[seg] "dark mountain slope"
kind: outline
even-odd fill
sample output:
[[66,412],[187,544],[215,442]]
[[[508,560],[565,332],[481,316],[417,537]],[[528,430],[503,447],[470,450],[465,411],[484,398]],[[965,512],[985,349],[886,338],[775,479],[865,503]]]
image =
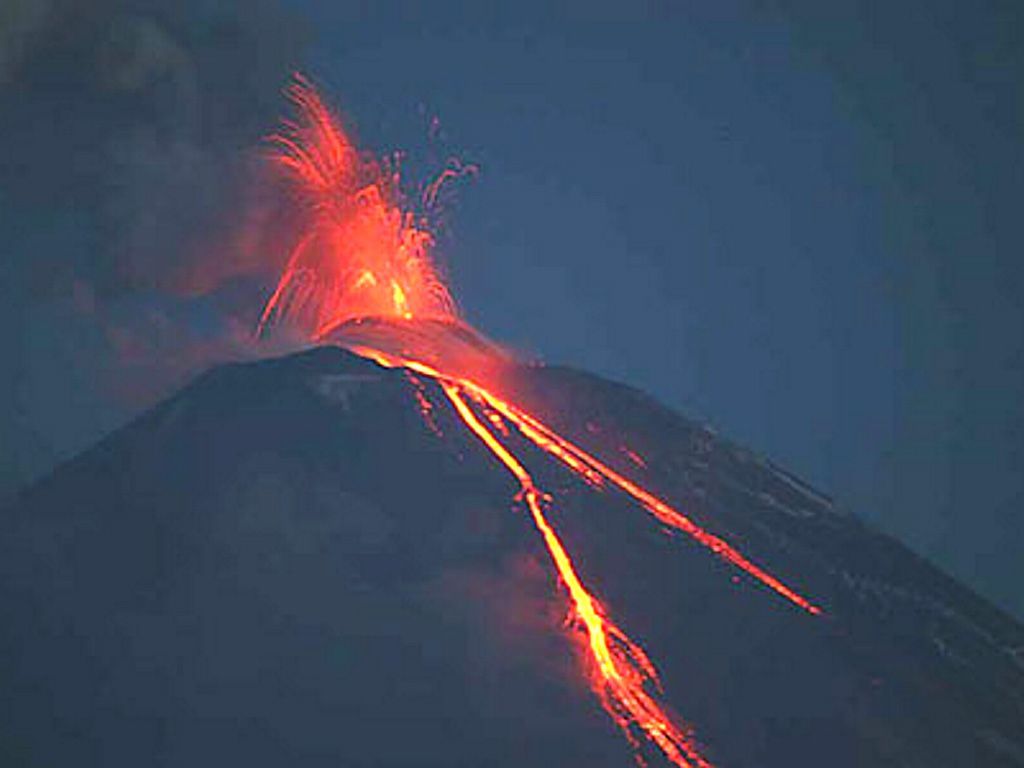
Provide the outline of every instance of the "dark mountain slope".
[[[434,386],[337,349],[325,348],[277,360],[219,368],[29,489],[3,516],[0,543],[0,761],[5,765],[375,765],[629,765],[631,750],[585,684],[583,664],[564,624],[565,604],[537,532],[511,501],[517,485],[454,415]],[[514,434],[508,438],[554,498],[551,517],[587,585],[659,666],[667,700],[693,728],[718,766],[1024,766],[1024,633],[1017,624],[901,546],[872,530],[784,471],[662,407],[635,390],[564,368],[522,368],[514,386],[529,408],[825,606],[826,617],[809,617],[684,537],[670,535],[622,493],[595,490]],[[435,403],[428,421],[417,408],[417,386]]]

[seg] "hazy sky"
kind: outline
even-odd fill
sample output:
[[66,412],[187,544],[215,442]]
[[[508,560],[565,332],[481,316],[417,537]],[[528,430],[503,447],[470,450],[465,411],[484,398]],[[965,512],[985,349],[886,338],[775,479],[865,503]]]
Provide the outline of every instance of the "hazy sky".
[[[779,462],[925,553],[1005,607],[1024,616],[1024,404],[1022,223],[1024,42],[1016,3],[929,2],[571,3],[507,3],[489,12],[474,4],[301,2],[219,3],[192,0],[169,12],[161,3],[69,0],[0,13],[0,227],[5,250],[3,354],[12,364],[2,383],[3,474],[9,487],[89,442],[151,396],[231,348],[216,341],[241,298],[182,299],[179,276],[212,252],[232,254],[248,151],[282,110],[279,91],[294,67],[313,77],[356,126],[362,142],[379,150],[402,148],[425,160],[429,118],[439,118],[447,147],[482,168],[476,180],[462,187],[441,252],[468,318],[492,336],[526,351],[629,382]],[[96,383],[125,375],[125,339],[110,328],[140,324],[178,339],[183,325],[204,353],[192,356],[160,337],[181,359],[167,371],[128,365],[128,377],[156,379],[145,395],[126,402]]]

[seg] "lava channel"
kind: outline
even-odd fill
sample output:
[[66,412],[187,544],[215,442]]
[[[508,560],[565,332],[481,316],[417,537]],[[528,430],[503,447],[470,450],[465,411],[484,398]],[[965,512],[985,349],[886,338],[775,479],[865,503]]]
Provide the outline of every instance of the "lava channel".
[[550,497],[541,491],[528,471],[476,415],[467,403],[459,386],[448,382],[441,382],[441,386],[463,422],[518,481],[521,488],[517,498],[527,506],[535,525],[542,535],[548,551],[571,601],[572,615],[585,628],[589,653],[594,663],[591,684],[605,708],[631,741],[634,727],[661,749],[667,759],[681,768],[711,768],[711,764],[702,756],[685,730],[645,691],[645,684],[652,683],[660,688],[655,668],[642,649],[608,618],[606,611],[582,583],[567,551],[544,513],[544,505],[550,502]]
[[500,414],[533,444],[558,459],[592,486],[610,482],[638,501],[660,521],[693,537],[697,542],[810,614],[820,614],[823,610],[749,560],[721,538],[709,532],[558,433],[473,381],[446,374],[414,359],[398,358],[372,348],[354,347],[350,350],[388,368],[399,368],[436,382],[444,391],[462,421],[519,482],[520,490],[517,499],[526,505],[571,599],[573,614],[585,628],[593,671],[590,682],[602,705],[635,747],[635,729],[656,745],[673,764],[693,768],[710,768],[710,764],[697,750],[685,727],[676,724],[668,713],[646,692],[645,683],[659,684],[655,668],[642,649],[609,619],[599,602],[584,587],[567,552],[543,511],[550,497],[542,492],[526,468],[469,407],[467,398]]

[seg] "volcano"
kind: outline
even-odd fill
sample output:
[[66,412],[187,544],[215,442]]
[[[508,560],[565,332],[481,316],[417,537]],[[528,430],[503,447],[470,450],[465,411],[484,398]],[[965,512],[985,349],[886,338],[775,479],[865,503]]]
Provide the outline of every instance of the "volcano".
[[[585,629],[515,477],[472,430],[441,379],[329,344],[286,357],[214,368],[179,393],[32,486],[1,518],[0,761],[5,765],[284,765],[419,766],[672,764],[671,756],[632,722],[623,729],[595,694]],[[730,543],[822,609],[811,613],[687,535],[642,512],[638,500],[613,483],[598,483],[527,439],[521,427],[465,395],[461,403],[521,460],[545,495],[543,510],[581,581],[652,668],[642,687],[682,727],[693,751],[679,759],[719,766],[1015,766],[1024,764],[1024,629],[957,582],[775,465],[662,406],[641,392],[576,370],[504,361],[502,379],[535,418],[613,472],[682,510],[695,525]],[[456,345],[485,350],[483,341],[461,338]]]
[[[782,469],[628,388],[573,370],[526,362],[477,331],[463,317],[435,257],[431,215],[444,183],[473,171],[455,160],[424,190],[419,208],[408,201],[397,164],[359,150],[309,82],[299,76],[287,92],[298,115],[269,139],[269,158],[286,186],[279,278],[255,323],[253,345],[264,360],[220,367],[30,489],[2,519],[0,597],[7,613],[0,634],[0,756],[11,765],[487,766],[664,765],[679,767],[1024,765],[1024,632],[1011,619]],[[292,355],[266,360],[264,340],[282,336]]]

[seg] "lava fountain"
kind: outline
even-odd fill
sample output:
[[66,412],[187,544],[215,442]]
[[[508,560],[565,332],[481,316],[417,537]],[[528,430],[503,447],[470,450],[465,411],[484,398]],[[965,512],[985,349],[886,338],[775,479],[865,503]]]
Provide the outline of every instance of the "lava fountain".
[[385,164],[370,154],[359,151],[309,83],[298,77],[286,92],[297,109],[297,120],[286,122],[282,131],[270,137],[270,160],[287,182],[300,224],[301,237],[293,247],[284,272],[259,321],[258,332],[262,335],[268,324],[284,316],[316,340],[350,320],[363,317],[430,318],[448,319],[457,317],[456,306],[429,255],[432,238],[424,222],[403,204],[397,161]]
[[[640,645],[617,625],[599,599],[584,585],[572,558],[548,517],[555,499],[538,484],[523,458],[516,455],[503,438],[512,429],[601,492],[612,490],[626,495],[666,529],[687,536],[807,614],[820,614],[822,609],[710,531],[515,404],[515,394],[496,388],[499,371],[516,360],[464,322],[432,256],[433,239],[424,217],[416,214],[403,197],[397,169],[358,150],[309,82],[298,77],[287,92],[297,111],[296,118],[270,139],[270,160],[290,189],[302,226],[284,270],[258,321],[257,336],[267,335],[280,324],[300,331],[310,342],[339,344],[380,364],[436,383],[457,418],[520,486],[514,501],[528,513],[545,547],[567,599],[571,638],[584,655],[588,684],[634,748],[643,740],[657,748],[670,763],[685,768],[711,768],[688,726],[664,704],[656,668]],[[452,166],[427,188],[426,202],[434,201],[441,184],[460,174],[460,166]],[[427,413],[421,390],[414,389],[417,404]]]

